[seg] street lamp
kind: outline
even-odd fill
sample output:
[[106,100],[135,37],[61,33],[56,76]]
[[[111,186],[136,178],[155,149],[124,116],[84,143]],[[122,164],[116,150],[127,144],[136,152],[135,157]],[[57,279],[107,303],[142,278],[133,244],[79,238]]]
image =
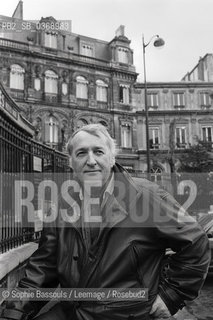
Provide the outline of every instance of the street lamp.
[[145,103],[145,109],[146,127],[146,138],[147,156],[147,172],[149,175],[150,171],[150,154],[149,135],[149,128],[148,117],[149,119],[148,112],[147,93],[146,71],[145,50],[146,48],[150,43],[154,38],[156,40],[152,44],[156,47],[161,47],[165,44],[164,40],[157,35],[152,36],[148,43],[145,43],[144,39],[144,35],[142,35],[143,51],[143,58],[144,76],[144,85]]

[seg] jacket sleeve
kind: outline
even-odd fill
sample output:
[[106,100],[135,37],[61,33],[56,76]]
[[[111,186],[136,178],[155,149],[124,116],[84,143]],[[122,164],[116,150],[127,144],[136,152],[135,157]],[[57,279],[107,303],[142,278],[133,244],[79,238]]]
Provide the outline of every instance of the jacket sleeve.
[[[42,235],[39,243],[39,247],[35,253],[31,256],[28,263],[26,267],[25,274],[24,278],[19,282],[17,289],[18,291],[18,287],[27,289],[30,288],[36,289],[37,288],[53,288],[57,287],[58,283],[56,265],[56,260],[57,256],[56,252],[57,248],[57,232],[55,226],[48,226],[43,229]],[[39,311],[47,301],[35,301],[25,300],[13,301],[9,300],[4,303],[2,307],[0,319],[17,319],[15,320],[24,319],[32,319]]]
[[[184,301],[195,299],[198,295],[201,288],[205,280],[207,274],[210,261],[210,251],[208,237],[194,218],[188,215],[172,196],[165,192],[166,191],[160,193],[158,192],[157,200],[158,204],[155,208],[160,208],[158,212],[153,210],[154,214],[153,219],[158,222],[155,223],[157,236],[159,240],[159,243],[163,243],[165,248],[170,248],[174,253],[169,256],[166,270],[163,274],[159,289],[159,294],[166,304],[171,313],[174,314],[185,305]],[[160,218],[155,216],[160,214]]]

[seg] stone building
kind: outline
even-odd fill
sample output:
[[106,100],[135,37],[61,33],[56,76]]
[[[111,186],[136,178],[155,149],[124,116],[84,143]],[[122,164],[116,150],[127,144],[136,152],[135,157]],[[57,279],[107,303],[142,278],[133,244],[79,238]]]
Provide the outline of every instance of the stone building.
[[184,81],[208,81],[212,82],[213,80],[213,54],[207,53],[204,57],[200,57],[200,58],[198,62],[194,68],[190,71],[186,73],[186,75],[181,79]]
[[[74,130],[88,123],[101,123],[106,126],[117,142],[119,150],[118,159],[127,169],[138,174],[145,172],[147,168],[146,161],[146,129],[144,95],[144,83],[137,83],[137,74],[133,60],[133,51],[130,45],[131,41],[126,37],[124,26],[120,26],[116,31],[112,40],[108,42],[73,33],[69,21],[57,21],[52,17],[41,18],[38,22],[31,22],[23,19],[23,5],[21,0],[12,17],[0,16],[0,80],[10,95],[18,104],[23,115],[33,124],[36,129],[35,139],[52,147],[65,152],[65,147],[67,139]],[[210,75],[206,78],[183,77],[185,81],[169,82],[147,83],[148,94],[151,171],[155,180],[161,179],[162,173],[170,174],[172,170],[171,158],[177,164],[183,152],[187,152],[187,148],[199,139],[213,141],[213,116],[212,112],[213,80]],[[210,67],[212,55],[207,55],[202,64],[208,59]]]
[[125,35],[124,26],[120,26],[116,32],[115,37],[109,42],[103,41],[72,33],[69,29],[70,22],[58,22],[52,17],[42,18],[37,22],[30,22],[23,20],[22,11],[22,1],[20,1],[15,14],[12,18],[1,16],[3,26],[0,41],[0,80],[9,93],[19,105],[24,116],[33,123],[36,129],[36,139],[59,150],[65,150],[65,145],[68,138],[75,129],[87,123],[94,123],[99,122],[106,126],[118,142],[120,147],[132,147],[132,144],[136,143],[129,131],[128,122],[135,126],[136,122],[132,109],[133,91],[133,86],[136,80],[137,76],[133,62],[133,52],[130,47],[130,41]]
[[[149,136],[152,172],[160,173],[167,173],[171,172],[171,162],[172,158],[177,166],[183,152],[186,152],[189,147],[197,143],[198,140],[213,142],[213,82],[198,82],[182,81],[180,82],[174,82],[148,83],[147,88],[149,115]],[[137,118],[138,150],[138,154],[140,158],[139,162],[141,166],[140,169],[144,171],[146,166],[146,137],[145,112],[143,83],[136,83],[134,87],[138,95],[139,106],[136,110]]]

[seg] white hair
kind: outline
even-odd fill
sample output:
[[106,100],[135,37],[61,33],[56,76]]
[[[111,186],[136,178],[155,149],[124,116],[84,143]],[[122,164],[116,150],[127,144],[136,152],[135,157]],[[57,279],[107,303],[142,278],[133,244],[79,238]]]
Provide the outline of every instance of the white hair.
[[116,143],[115,141],[110,135],[106,127],[101,124],[89,124],[80,128],[74,132],[68,141],[67,146],[67,150],[70,155],[72,155],[73,148],[73,144],[72,143],[73,139],[76,135],[78,133],[82,131],[98,137],[102,137],[99,135],[102,134],[105,136],[107,145],[112,154],[113,157],[115,157],[117,153]]

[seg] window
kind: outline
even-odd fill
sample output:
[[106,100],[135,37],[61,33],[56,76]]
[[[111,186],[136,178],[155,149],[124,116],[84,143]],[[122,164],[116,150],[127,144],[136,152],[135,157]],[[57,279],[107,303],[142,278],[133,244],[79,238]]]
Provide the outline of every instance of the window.
[[200,92],[200,103],[201,107],[206,108],[204,107],[209,107],[211,105],[209,93],[207,92]]
[[83,44],[81,48],[82,48],[81,53],[81,54],[86,56],[93,57],[93,47],[91,45],[87,44]]
[[77,129],[79,129],[88,124],[88,122],[84,119],[79,119],[77,122]]
[[107,102],[107,89],[108,85],[103,81],[101,80],[97,80],[96,83],[96,97],[97,101]]
[[34,87],[36,91],[40,91],[41,87],[41,80],[39,78],[35,78],[34,83]]
[[161,181],[162,177],[163,170],[158,166],[153,166],[150,171],[151,171],[151,181],[156,182],[156,183]]
[[88,81],[83,77],[81,76],[79,76],[75,79],[77,80],[76,89],[76,97],[79,98],[84,99],[88,99]]
[[177,127],[175,132],[176,134],[176,147],[179,148],[186,148],[186,128],[184,127]]
[[121,64],[122,63],[128,64],[128,49],[121,47],[119,47],[118,50],[118,60]]
[[63,82],[62,85],[62,93],[63,95],[67,95],[68,91],[68,87],[67,83]]
[[213,141],[212,137],[213,139],[212,134],[212,127],[208,126],[204,127],[202,127],[202,137],[203,141],[207,142],[211,142]]
[[120,103],[129,104],[129,86],[127,85],[120,85],[119,99]]
[[131,125],[126,123],[127,124],[122,124],[121,127],[121,147],[126,148],[131,148],[132,146],[132,138]]
[[150,149],[159,149],[160,144],[159,129],[160,128],[149,128],[149,141]]
[[25,70],[19,65],[15,64],[11,66],[10,75],[10,88],[15,89],[24,90],[24,76]]
[[180,108],[185,106],[185,98],[184,93],[173,93],[173,103],[174,107],[180,107]]
[[45,89],[44,89],[46,93],[57,94],[58,92],[58,76],[54,71],[48,70],[45,73]]
[[45,142],[48,143],[58,143],[58,123],[56,119],[52,116],[50,116],[45,122]]
[[44,44],[45,46],[50,48],[57,49],[57,33],[55,32],[46,32],[45,35],[45,39]]
[[154,109],[158,107],[158,94],[156,93],[148,93],[147,96],[147,104],[150,111],[153,108]]
[[98,122],[107,128],[108,126],[108,125],[105,121],[101,120],[102,121]]

